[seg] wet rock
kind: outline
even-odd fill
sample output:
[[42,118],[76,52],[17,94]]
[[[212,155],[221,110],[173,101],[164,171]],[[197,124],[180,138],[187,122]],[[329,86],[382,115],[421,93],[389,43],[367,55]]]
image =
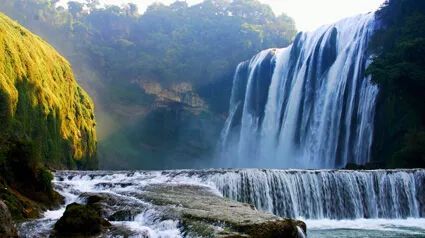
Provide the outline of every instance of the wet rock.
[[295,220],[281,218],[271,214],[259,211],[254,209],[248,204],[239,203],[222,197],[214,193],[210,188],[206,187],[191,185],[181,185],[160,184],[156,185],[151,185],[145,188],[145,192],[139,196],[159,207],[168,207],[162,211],[166,217],[170,213],[180,221],[182,229],[186,236],[205,237],[253,237],[257,238],[292,237],[298,237],[298,231],[297,226],[306,231],[306,226],[304,222]]
[[57,222],[54,227],[55,232],[53,235],[54,237],[71,236],[90,236],[99,234],[106,229],[112,225],[101,216],[101,212],[99,211],[97,207],[90,205],[85,205],[73,203],[66,207],[64,214]]
[[86,201],[86,204],[96,207],[101,213],[101,215],[111,221],[129,221],[134,220],[134,217],[145,209],[145,204],[141,202],[134,199],[130,199],[129,197],[108,193],[84,193],[80,195],[81,199]]
[[15,226],[13,222],[12,221],[12,217],[8,208],[4,202],[0,200],[0,237],[17,237],[17,231]]
[[109,221],[130,221],[134,220],[136,215],[140,214],[142,211],[138,209],[134,210],[135,209],[127,209],[125,210],[120,210],[116,212],[115,212],[111,215],[108,218]]

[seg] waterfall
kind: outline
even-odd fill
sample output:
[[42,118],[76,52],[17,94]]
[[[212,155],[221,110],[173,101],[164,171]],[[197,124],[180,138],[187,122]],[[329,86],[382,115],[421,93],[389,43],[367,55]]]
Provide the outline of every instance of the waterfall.
[[374,29],[374,14],[370,13],[346,19],[329,26],[324,26],[313,32],[307,33],[298,33],[293,44],[286,48],[264,50],[250,60],[239,65],[235,73],[231,98],[229,115],[221,137],[221,159],[226,163],[221,166],[242,167],[317,168],[341,168],[349,163],[364,164],[369,162],[372,141],[375,104],[378,88],[371,83],[370,77],[365,75],[365,70],[370,62],[367,52],[369,39]]
[[[356,227],[356,221],[363,223],[379,223],[388,226],[387,221],[394,218],[410,231],[415,226],[422,227],[420,232],[425,232],[423,227],[425,215],[425,170],[421,169],[413,170],[387,170],[365,171],[330,170],[277,170],[251,169],[231,170],[212,169],[208,170],[139,171],[56,171],[54,182],[55,188],[65,199],[66,205],[75,202],[83,202],[86,194],[109,194],[114,197],[119,197],[119,201],[112,208],[118,210],[134,209],[135,214],[126,218],[122,221],[111,221],[113,224],[126,227],[142,237],[184,237],[184,233],[180,229],[179,221],[161,214],[162,210],[140,197],[150,185],[167,184],[193,185],[205,187],[215,194],[246,203],[254,205],[257,209],[270,212],[283,217],[307,219],[307,228],[312,221],[316,228],[323,222],[334,225],[339,220],[343,220],[343,225],[351,218],[350,226]],[[66,209],[63,205],[59,210],[45,212],[43,217],[37,220],[25,222],[20,225],[20,236],[25,237],[47,237],[53,225]],[[298,237],[306,237],[300,227]]]
[[306,219],[349,219],[372,218],[406,218],[410,217],[417,218],[425,216],[425,170],[388,170],[368,171],[296,170],[241,170],[239,171],[230,171],[213,175],[208,177],[223,195],[235,200],[252,204],[259,209],[271,212],[282,217],[302,217]]

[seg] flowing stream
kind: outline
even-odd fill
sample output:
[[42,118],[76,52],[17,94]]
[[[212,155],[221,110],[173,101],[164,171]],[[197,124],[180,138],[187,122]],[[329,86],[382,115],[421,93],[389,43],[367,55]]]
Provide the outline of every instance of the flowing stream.
[[[251,203],[261,210],[268,211],[280,216],[305,220],[308,227],[308,237],[425,237],[425,170],[387,170],[365,171],[325,170],[275,170],[243,169],[241,170],[197,170],[163,171],[97,171],[93,172],[71,171],[61,171],[56,173],[54,183],[56,188],[66,199],[66,203],[82,202],[80,195],[84,193],[108,193],[120,196],[126,201],[130,200],[141,209],[139,213],[127,221],[113,222],[113,224],[123,226],[135,233],[134,237],[183,237],[178,221],[161,219],[160,212],[148,203],[137,198],[136,194],[144,192],[144,186],[163,183],[194,184],[208,187],[214,192],[238,201]],[[20,227],[20,234],[25,237],[40,237],[47,236],[54,223],[64,213],[64,207],[56,211],[47,211],[42,219],[24,223]]]
[[[367,51],[369,39],[375,28],[374,14],[370,13],[343,20],[332,25],[322,27],[312,33],[299,33],[292,45],[284,49],[273,49],[262,51],[250,60],[239,64],[235,73],[228,117],[221,135],[221,158],[218,165],[225,167],[311,168],[320,169],[342,168],[349,163],[364,164],[370,161],[375,104],[378,89],[364,73],[370,61]],[[258,209],[283,217],[301,219],[307,222],[308,237],[322,238],[387,237],[425,237],[425,170],[377,170],[371,171],[317,170],[238,169],[228,170],[213,169],[209,170],[143,171],[60,171],[56,173],[54,183],[56,190],[64,196],[67,204],[74,202],[83,202],[85,193],[105,193],[120,198],[117,207],[131,205],[138,213],[123,221],[111,221],[115,225],[130,230],[133,237],[171,238],[184,237],[178,220],[163,219],[158,208],[140,199],[147,185],[170,183],[204,185],[218,195],[253,205]],[[43,218],[20,224],[20,235],[27,237],[47,237],[54,224],[64,212],[65,206],[58,210],[45,212]]]

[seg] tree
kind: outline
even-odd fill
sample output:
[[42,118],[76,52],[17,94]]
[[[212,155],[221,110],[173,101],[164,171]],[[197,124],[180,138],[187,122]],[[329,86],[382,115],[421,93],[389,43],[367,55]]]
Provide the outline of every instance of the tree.
[[71,15],[75,18],[79,17],[79,15],[83,12],[84,6],[85,5],[79,2],[71,1],[67,3],[68,7],[68,9]]
[[377,14],[377,18],[380,22],[382,27],[374,36],[372,40],[372,50],[375,56],[373,63],[369,67],[368,71],[380,89],[375,128],[374,156],[376,160],[387,161],[388,167],[425,167],[425,106],[423,102],[423,95],[425,95],[425,61],[423,56],[425,51],[425,2],[413,0],[389,0]]
[[100,3],[99,4],[99,0],[86,0],[86,6],[88,7],[89,11],[93,11],[94,10],[98,7]]
[[126,5],[125,8],[126,15],[132,17],[137,17],[138,15],[138,8],[136,4],[130,3]]

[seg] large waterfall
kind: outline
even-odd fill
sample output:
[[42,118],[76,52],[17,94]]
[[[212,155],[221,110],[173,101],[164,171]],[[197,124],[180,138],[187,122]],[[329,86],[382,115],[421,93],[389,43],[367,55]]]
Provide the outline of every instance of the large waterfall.
[[378,91],[377,87],[371,83],[371,78],[365,75],[365,70],[370,61],[367,52],[369,39],[374,29],[374,14],[371,13],[343,20],[333,25],[325,26],[313,32],[298,34],[292,45],[284,49],[273,49],[262,51],[249,61],[241,63],[237,68],[234,78],[229,115],[222,133],[221,142],[221,164],[230,167],[318,168],[342,168],[348,163],[364,164],[369,161],[373,132],[375,101]]

